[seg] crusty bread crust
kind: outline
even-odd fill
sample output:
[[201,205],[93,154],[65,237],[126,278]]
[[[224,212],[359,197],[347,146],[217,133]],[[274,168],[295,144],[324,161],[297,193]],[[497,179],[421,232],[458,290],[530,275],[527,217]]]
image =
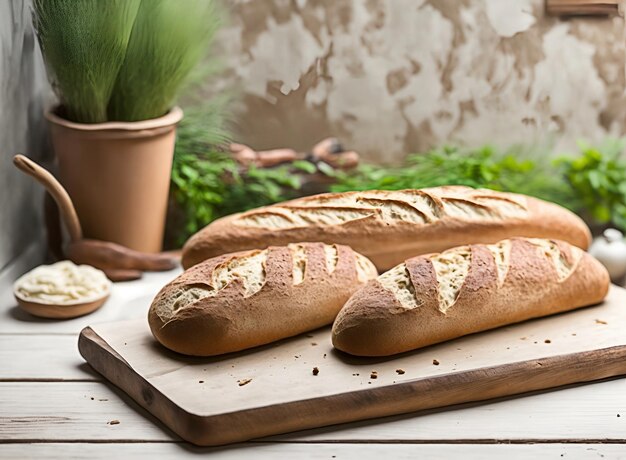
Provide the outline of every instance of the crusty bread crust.
[[555,204],[522,195],[458,186],[447,186],[420,190],[352,192],[311,196],[226,217],[212,223],[189,239],[183,249],[182,265],[187,268],[209,258],[223,253],[305,241],[346,244],[371,259],[380,271],[384,271],[415,255],[441,251],[464,244],[491,243],[513,236],[560,239],[584,249],[589,246],[591,238],[589,230],[582,220],[573,213]]
[[[601,302],[607,294],[610,281],[606,269],[589,254],[563,241],[515,238],[492,245],[480,244],[455,248],[440,254],[430,254],[409,259],[394,270],[395,276],[384,274],[371,281],[351,297],[335,320],[332,333],[333,344],[337,349],[358,356],[387,356],[423,347],[469,334],[529,319],[553,314]],[[452,257],[469,257],[469,268],[466,273],[455,264],[444,265]],[[412,299],[406,297],[407,291],[413,294]],[[451,298],[453,303],[448,304],[446,300]]]
[[301,243],[282,247],[271,247],[263,251],[258,250],[224,255],[206,261],[191,268],[167,285],[158,293],[149,310],[148,319],[154,337],[167,348],[187,355],[208,356],[232,352],[264,344],[330,324],[351,294],[378,274],[371,262],[347,246],[337,245],[331,247],[318,243]]

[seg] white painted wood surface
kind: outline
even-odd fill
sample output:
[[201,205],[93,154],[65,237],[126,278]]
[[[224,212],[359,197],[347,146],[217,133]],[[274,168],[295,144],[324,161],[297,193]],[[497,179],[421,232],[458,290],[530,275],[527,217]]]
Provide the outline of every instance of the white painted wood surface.
[[[16,310],[8,280],[16,279],[24,266],[17,263],[0,273],[0,459],[27,458],[46,459],[69,458],[181,458],[201,453],[211,453],[211,458],[223,459],[254,458],[277,459],[308,458],[322,459],[381,458],[461,458],[465,459],[500,458],[626,458],[626,380],[620,379],[478,405],[467,406],[420,415],[402,416],[284,435],[218,449],[201,449],[179,442],[175,436],[125,396],[101,379],[83,363],[76,349],[77,333],[87,324],[144,316],[154,293],[178,272],[146,274],[145,280],[115,285],[112,299],[100,311],[86,317],[58,322],[35,320]],[[111,420],[119,420],[119,424],[110,425]]]
[[[422,414],[391,417],[299,432],[265,439],[293,442],[373,441],[382,442],[398,441],[415,442],[468,440],[473,442],[498,440],[503,441],[594,441],[626,442],[626,379],[608,381],[483,404],[476,404]],[[1,382],[0,387],[0,439],[18,441],[46,440],[65,441],[77,440],[90,441],[108,440],[157,441],[170,441],[178,438],[114,387],[96,382]],[[106,424],[112,420],[120,420],[118,425]]]
[[85,363],[78,351],[76,334],[0,334],[0,381],[21,380],[101,380],[101,376]]
[[108,444],[78,443],[64,444],[50,443],[48,444],[9,444],[0,447],[0,459],[22,459],[45,460],[62,458],[71,459],[109,460],[115,458],[174,460],[189,456],[208,455],[211,460],[235,460],[265,458],[275,460],[294,460],[299,459],[330,460],[377,459],[412,460],[416,459],[445,460],[452,458],[461,458],[465,460],[501,460],[538,459],[543,458],[575,460],[598,459],[626,459],[626,449],[624,445],[601,444],[545,444],[523,445],[491,444],[484,445],[466,444],[284,444],[250,443],[220,448],[201,448],[175,443],[125,444],[116,443]]

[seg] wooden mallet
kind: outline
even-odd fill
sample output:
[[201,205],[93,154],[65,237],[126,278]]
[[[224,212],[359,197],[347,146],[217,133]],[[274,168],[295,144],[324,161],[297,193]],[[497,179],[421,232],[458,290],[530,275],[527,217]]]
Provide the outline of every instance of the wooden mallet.
[[166,254],[148,254],[133,250],[116,243],[84,238],[80,222],[74,206],[68,193],[51,173],[33,161],[23,155],[19,154],[14,157],[13,161],[16,167],[36,180],[44,186],[57,205],[69,236],[70,240],[65,249],[65,254],[68,259],[77,264],[87,264],[104,271],[108,278],[113,281],[123,281],[141,278],[143,271],[163,271],[172,269],[177,266],[178,262],[177,258]]

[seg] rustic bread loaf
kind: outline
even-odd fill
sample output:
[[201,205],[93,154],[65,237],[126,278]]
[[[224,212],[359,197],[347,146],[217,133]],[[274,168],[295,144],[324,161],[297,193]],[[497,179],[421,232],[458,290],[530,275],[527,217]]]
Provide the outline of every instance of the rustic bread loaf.
[[312,196],[225,217],[210,224],[191,238],[183,247],[183,267],[189,267],[201,261],[224,253],[303,241],[317,241],[349,245],[372,260],[379,270],[386,270],[415,255],[440,251],[463,244],[492,243],[511,236],[556,238],[586,249],[590,242],[590,232],[582,220],[574,214],[558,205],[522,195],[458,186],[448,186],[419,190],[352,192]]
[[317,243],[300,243],[291,245],[225,255],[208,260],[191,268],[163,288],[152,302],[148,317],[151,330],[156,339],[171,350],[190,355],[207,356],[236,351],[264,344],[330,324],[351,294],[377,275],[376,269],[369,260],[346,246]]
[[353,295],[340,312],[333,325],[332,338],[335,347],[350,354],[365,356],[384,356],[399,353],[496,327],[594,304],[603,300],[609,288],[609,277],[605,268],[589,254],[567,243],[555,240],[515,238],[488,245],[479,244],[454,248],[439,254],[425,255],[409,259],[373,280]]

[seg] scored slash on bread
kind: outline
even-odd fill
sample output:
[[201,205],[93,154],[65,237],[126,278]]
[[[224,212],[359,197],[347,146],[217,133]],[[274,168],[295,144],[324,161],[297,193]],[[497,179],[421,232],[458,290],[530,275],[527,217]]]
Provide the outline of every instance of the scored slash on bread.
[[206,261],[191,268],[163,288],[154,299],[148,314],[149,325],[155,338],[167,348],[185,354],[200,356],[208,356],[237,351],[271,342],[330,324],[352,293],[378,274],[371,261],[346,246],[317,243],[299,243],[286,246],[223,255]]
[[368,356],[388,356],[504,325],[600,303],[607,294],[610,281],[606,269],[592,256],[578,248],[562,241],[530,238],[513,238],[493,244],[479,244],[457,247],[441,253],[425,255],[409,259],[373,280],[350,298],[335,320],[332,333],[333,346],[352,355]]
[[223,253],[305,241],[346,244],[371,259],[380,271],[389,269],[411,256],[440,251],[463,244],[480,243],[494,243],[504,238],[515,236],[561,239],[584,249],[588,247],[591,238],[589,230],[581,219],[573,213],[555,204],[522,195],[458,186],[445,186],[418,190],[353,192],[316,195],[273,205],[218,219],[190,238],[183,248],[183,266],[187,268],[203,260]]

